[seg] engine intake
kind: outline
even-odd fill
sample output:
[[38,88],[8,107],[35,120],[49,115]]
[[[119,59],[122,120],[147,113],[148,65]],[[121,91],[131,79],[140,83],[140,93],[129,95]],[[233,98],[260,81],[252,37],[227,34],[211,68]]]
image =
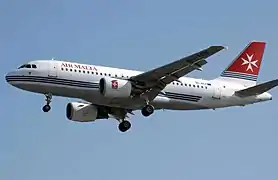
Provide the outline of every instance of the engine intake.
[[68,103],[66,109],[66,115],[69,120],[80,122],[90,122],[96,120],[98,116],[98,110],[96,106],[89,104],[82,103],[76,102],[71,102],[73,103]]
[[112,78],[104,77],[105,78],[101,78],[99,82],[99,90],[102,95],[106,97],[117,98],[125,98],[130,97],[132,90],[132,85],[130,81],[121,79]]

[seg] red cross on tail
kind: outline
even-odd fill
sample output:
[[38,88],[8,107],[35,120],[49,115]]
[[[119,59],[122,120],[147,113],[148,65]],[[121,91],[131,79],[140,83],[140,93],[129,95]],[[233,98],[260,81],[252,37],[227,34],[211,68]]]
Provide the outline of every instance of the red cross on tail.
[[267,42],[251,41],[245,48],[232,62],[222,73],[220,78],[227,80],[242,82],[242,84],[247,85],[247,86],[256,84],[261,64],[262,61],[266,43]]

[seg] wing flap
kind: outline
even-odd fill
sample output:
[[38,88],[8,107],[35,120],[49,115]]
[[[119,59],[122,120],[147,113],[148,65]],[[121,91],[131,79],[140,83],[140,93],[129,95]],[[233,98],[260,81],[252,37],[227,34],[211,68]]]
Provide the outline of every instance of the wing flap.
[[235,95],[242,97],[245,97],[257,95],[261,94],[277,86],[278,86],[278,79],[270,81],[269,81],[252,87],[241,90],[235,92]]
[[175,72],[174,72],[168,76],[166,76],[160,80],[164,83],[167,84],[177,80],[181,77],[185,75],[183,74],[187,74],[191,72],[196,69],[200,69],[201,67],[207,63],[207,61],[203,59],[200,60],[193,64],[191,64]]

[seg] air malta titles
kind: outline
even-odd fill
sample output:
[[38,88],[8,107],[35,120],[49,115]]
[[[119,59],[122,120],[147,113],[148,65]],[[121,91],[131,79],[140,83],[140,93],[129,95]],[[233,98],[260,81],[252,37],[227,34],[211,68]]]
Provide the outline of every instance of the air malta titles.
[[97,68],[93,66],[84,65],[72,63],[62,63],[61,66],[61,68],[74,68],[82,70],[97,71]]

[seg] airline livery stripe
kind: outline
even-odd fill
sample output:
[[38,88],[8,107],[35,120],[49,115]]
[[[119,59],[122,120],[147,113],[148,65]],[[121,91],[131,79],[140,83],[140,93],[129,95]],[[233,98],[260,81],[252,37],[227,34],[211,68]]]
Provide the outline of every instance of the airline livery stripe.
[[222,75],[222,77],[226,77],[233,78],[246,80],[253,81],[257,81],[257,79],[244,77],[237,76],[231,75]]
[[[83,81],[79,81],[64,79],[50,77],[46,77],[28,76],[7,76],[6,79],[9,82],[30,82],[47,83],[61,85],[77,87],[85,88],[98,89],[99,87],[98,83],[88,82]],[[197,102],[198,101],[202,98],[201,96],[197,96],[184,94],[168,92],[166,92],[166,98],[167,97],[173,99],[189,101]],[[163,93],[159,93],[160,96],[165,96]]]
[[170,92],[165,92],[167,96],[168,95],[181,95],[185,97],[190,97],[199,98],[200,100],[201,96],[190,95],[186,94],[182,94]]
[[70,83],[66,83],[62,82],[64,83],[52,81],[35,80],[30,80],[24,79],[26,80],[8,80],[8,82],[16,81],[19,82],[19,81],[22,82],[33,82],[44,83],[55,84],[59,85],[72,86],[78,87],[89,88],[98,88],[98,85],[90,85],[92,86],[88,85],[83,85]]
[[31,77],[25,76],[27,77],[14,78],[16,77],[6,77],[6,80],[9,82],[15,81],[20,82],[31,82],[48,83],[62,85],[72,86],[88,88],[99,88],[98,83],[93,83],[78,81],[80,82],[75,81],[62,79],[54,78],[41,78]]
[[225,72],[226,73],[224,73],[220,76],[224,77],[237,78],[246,80],[257,81],[257,77],[255,76],[250,76],[242,74],[238,74]]
[[166,95],[160,95],[160,94],[157,96],[166,97],[172,99],[179,100],[188,101],[197,102],[201,99],[188,98],[184,98],[173,96],[166,96],[168,95],[164,96]]
[[198,101],[202,98],[201,96],[197,96],[184,94],[173,93],[169,92],[165,92],[165,94],[159,93],[159,96],[163,97],[167,97],[173,99],[181,100],[190,101],[196,102]]
[[230,75],[226,74],[227,75],[222,75],[222,77],[227,77],[241,79],[253,81],[257,81],[257,78],[251,78],[239,76],[234,75]]
[[251,76],[249,76],[237,74],[226,73],[221,76],[223,76],[228,75],[226,76],[230,76],[241,77],[251,79],[257,79],[257,77]]
[[173,99],[181,100],[190,101],[197,102],[201,99],[189,98],[185,98],[173,96],[167,95],[167,97]]
[[240,75],[253,77],[257,77],[258,75],[249,74],[245,73],[236,72],[230,71],[225,71],[221,74],[236,74]]
[[63,82],[67,82],[79,84],[90,85],[94,84],[98,85],[98,83],[97,83],[82,81],[73,80],[65,79],[50,77],[33,76],[32,76],[8,76],[7,75],[6,80],[17,80],[21,81],[19,80],[29,79],[44,80],[48,81],[51,80]]

